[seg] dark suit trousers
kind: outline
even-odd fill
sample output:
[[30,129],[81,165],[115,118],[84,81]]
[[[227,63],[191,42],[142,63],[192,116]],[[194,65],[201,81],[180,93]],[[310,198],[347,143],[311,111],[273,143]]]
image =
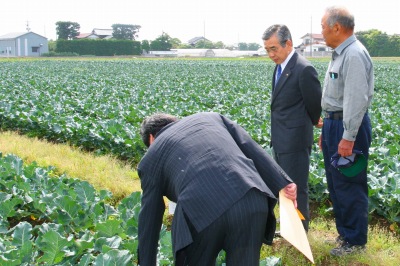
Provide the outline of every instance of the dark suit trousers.
[[[368,223],[368,194],[367,171],[365,170],[356,176],[351,178],[344,176],[335,168],[330,164],[330,160],[334,153],[338,151],[338,146],[343,134],[343,120],[333,120],[325,118],[322,133],[323,140],[322,144],[328,188],[333,206],[337,231],[348,243],[355,245],[363,245],[367,243]],[[365,115],[359,129],[353,149],[360,150],[368,158],[370,146],[372,138],[372,131],[369,116]]]
[[295,152],[289,153],[276,153],[274,150],[274,158],[276,161],[294,182],[297,186],[297,197],[298,209],[304,217],[306,219],[302,221],[304,227],[306,231],[308,231],[310,218],[309,209],[308,183],[310,159],[311,147],[310,147],[303,150]]
[[226,254],[226,264],[229,266],[253,266],[258,266],[260,259],[260,251],[265,231],[268,211],[268,200],[267,196],[256,189],[251,189],[243,198],[236,203],[219,218],[209,226],[202,231],[198,233],[188,221],[191,232],[194,242],[184,249],[177,252],[176,261],[176,265],[189,265],[214,266],[218,255],[221,250],[225,250]]

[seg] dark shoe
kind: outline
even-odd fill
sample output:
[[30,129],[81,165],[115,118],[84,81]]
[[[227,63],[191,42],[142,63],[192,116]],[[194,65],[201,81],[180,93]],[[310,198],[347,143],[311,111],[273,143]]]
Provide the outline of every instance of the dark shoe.
[[280,231],[275,231],[274,238],[281,238],[282,237],[280,233]]
[[343,244],[344,240],[344,238],[343,237],[339,235],[339,236],[334,239],[326,239],[324,242],[324,243],[329,244],[335,244],[339,246]]
[[365,245],[351,245],[350,243],[343,241],[339,246],[331,250],[330,253],[333,256],[343,256],[358,253],[364,252],[366,248],[365,249]]

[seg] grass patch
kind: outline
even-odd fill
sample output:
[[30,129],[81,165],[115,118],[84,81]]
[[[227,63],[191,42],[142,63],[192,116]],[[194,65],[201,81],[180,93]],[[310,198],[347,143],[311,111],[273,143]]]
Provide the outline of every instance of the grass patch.
[[[334,220],[330,213],[323,216],[319,214],[319,210],[311,208],[311,217],[310,228],[308,234],[308,238],[314,258],[315,265],[328,266],[362,266],[379,266],[383,265],[394,266],[398,266],[400,261],[400,242],[399,235],[390,229],[388,222],[384,223],[379,223],[380,219],[377,217],[371,217],[368,233],[368,242],[366,246],[366,252],[342,257],[339,258],[330,256],[330,250],[335,247],[335,244],[329,244],[324,241],[331,239],[336,239],[337,233]],[[286,266],[313,265],[309,260],[287,241],[283,238],[275,238],[272,246],[263,245],[261,252],[261,257],[264,258],[271,256],[281,258],[282,264]],[[277,206],[275,212],[278,217],[279,211]]]
[[41,167],[54,166],[56,174],[65,174],[71,177],[77,178],[88,181],[97,189],[106,189],[112,192],[115,198],[121,199],[135,191],[141,191],[140,182],[136,170],[126,163],[122,162],[111,156],[97,156],[91,153],[83,152],[77,148],[72,147],[65,144],[55,144],[35,138],[31,138],[12,132],[0,132],[0,150],[4,155],[12,153],[18,156],[27,163],[37,162]]

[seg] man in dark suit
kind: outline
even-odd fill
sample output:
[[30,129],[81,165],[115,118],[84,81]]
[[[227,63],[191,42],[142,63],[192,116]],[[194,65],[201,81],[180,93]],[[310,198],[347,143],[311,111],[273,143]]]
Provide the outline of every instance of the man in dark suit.
[[172,224],[172,242],[176,265],[214,265],[220,251],[225,249],[227,265],[259,265],[261,243],[271,244],[276,223],[273,211],[279,191],[283,189],[285,195],[296,204],[296,186],[274,160],[236,123],[217,113],[198,113],[179,120],[173,116],[165,114],[156,114],[145,119],[142,124],[141,135],[144,142],[149,148],[138,167],[138,172],[143,190],[138,230],[139,243],[138,252],[140,266],[155,265],[160,230],[165,207],[163,196],[177,203]]
[[284,25],[271,25],[264,33],[262,37],[267,54],[276,64],[272,82],[271,113],[271,145],[273,149],[274,158],[277,162],[296,184],[298,188],[298,208],[305,218],[303,225],[306,231],[308,231],[310,217],[309,213],[308,180],[309,173],[310,155],[314,139],[313,130],[313,125],[317,125],[320,120],[321,110],[321,87],[316,70],[304,57],[300,55],[294,50],[291,35],[289,29]]

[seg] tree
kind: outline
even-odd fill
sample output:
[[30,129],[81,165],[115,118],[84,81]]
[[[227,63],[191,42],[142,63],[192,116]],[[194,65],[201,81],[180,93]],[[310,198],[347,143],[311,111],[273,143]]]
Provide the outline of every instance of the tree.
[[162,35],[161,35],[153,41],[151,41],[150,45],[150,49],[154,51],[170,51],[171,47],[172,47],[171,38],[168,34],[163,32]]
[[251,51],[256,51],[260,48],[262,48],[260,47],[262,46],[257,43],[248,43],[248,50]]
[[391,35],[389,39],[389,44],[392,49],[393,53],[389,56],[399,57],[400,55],[400,36],[398,35]]
[[262,46],[256,43],[239,43],[238,46],[238,50],[243,51],[255,51],[259,49]]
[[50,40],[49,42],[48,40],[48,46],[49,52],[56,52],[56,48],[57,42],[55,41]]
[[225,46],[223,42],[221,41],[217,41],[219,42],[216,42],[213,44],[215,49],[221,49],[225,48]]
[[141,42],[141,46],[142,50],[146,52],[147,54],[150,50],[150,44],[148,40],[144,40]]
[[377,30],[370,30],[366,37],[368,41],[367,41],[369,48],[369,53],[373,56],[388,56],[387,51],[386,51],[389,45],[388,36],[386,33],[382,33],[381,31]]
[[190,44],[186,43],[182,43],[177,47],[175,48],[180,49],[192,49],[193,48]]
[[201,40],[199,41],[195,44],[195,48],[200,49],[213,49],[214,47],[213,43],[211,41],[205,40]]
[[241,43],[243,42],[239,43],[238,44],[238,50],[243,51],[247,51],[248,49],[248,47],[247,43]]
[[114,24],[112,25],[113,33],[113,38],[120,40],[135,40],[136,37],[138,37],[137,34],[141,26],[137,25],[127,24]]
[[56,33],[58,37],[56,38],[66,40],[71,40],[73,39],[80,34],[79,29],[80,31],[80,26],[77,22],[63,21],[60,21],[56,22]]
[[372,29],[367,31],[362,31],[356,32],[357,39],[366,47],[372,57],[378,57],[399,56],[400,38],[399,36],[390,36],[376,29]]
[[171,38],[171,41],[170,39],[172,47],[170,48],[176,49],[180,47],[181,47],[182,43],[180,39],[176,38]]

